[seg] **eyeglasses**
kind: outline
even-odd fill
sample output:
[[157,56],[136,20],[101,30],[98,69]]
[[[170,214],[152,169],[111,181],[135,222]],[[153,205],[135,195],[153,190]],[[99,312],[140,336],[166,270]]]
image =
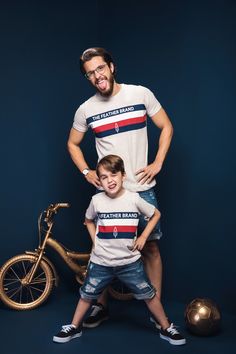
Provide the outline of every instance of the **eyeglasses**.
[[103,74],[105,71],[105,70],[107,63],[100,65],[94,70],[90,71],[85,74],[85,77],[89,80],[90,80],[95,77],[95,72],[99,74]]

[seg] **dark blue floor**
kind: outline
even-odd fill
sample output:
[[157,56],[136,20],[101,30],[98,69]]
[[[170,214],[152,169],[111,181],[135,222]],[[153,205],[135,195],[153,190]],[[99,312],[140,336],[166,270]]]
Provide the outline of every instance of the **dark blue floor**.
[[82,337],[65,344],[57,344],[52,342],[52,336],[60,329],[61,325],[69,323],[77,301],[76,294],[61,288],[54,290],[49,300],[44,305],[37,309],[31,311],[21,312],[14,311],[7,308],[0,304],[1,318],[1,354],[16,354],[20,353],[24,354],[65,353],[70,354],[74,353],[93,354],[119,354],[123,353],[148,354],[158,353],[162,354],[169,353],[198,354],[232,354],[236,352],[235,317],[223,312],[222,319],[222,329],[221,333],[213,337],[197,337],[190,334],[185,330],[184,323],[184,311],[185,305],[178,303],[165,303],[165,309],[170,318],[180,326],[182,333],[187,337],[187,344],[184,346],[172,346],[167,342],[160,339],[158,333],[149,321],[149,314],[144,303],[133,300],[125,302],[110,300],[110,319],[95,329],[84,329]]

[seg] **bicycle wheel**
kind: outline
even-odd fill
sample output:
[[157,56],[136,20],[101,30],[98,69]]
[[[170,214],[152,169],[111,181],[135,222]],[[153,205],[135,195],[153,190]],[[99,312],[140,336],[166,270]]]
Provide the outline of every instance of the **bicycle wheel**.
[[30,284],[25,284],[24,280],[26,276],[30,271],[37,260],[35,256],[31,255],[22,254],[9,259],[2,267],[0,271],[0,297],[4,304],[16,310],[27,310],[35,308],[42,304],[47,298],[52,290],[53,282],[53,277],[51,269],[47,263],[42,259]]
[[114,279],[111,284],[108,288],[109,294],[114,298],[118,300],[130,300],[134,297],[133,296],[129,289],[122,283],[117,279]]

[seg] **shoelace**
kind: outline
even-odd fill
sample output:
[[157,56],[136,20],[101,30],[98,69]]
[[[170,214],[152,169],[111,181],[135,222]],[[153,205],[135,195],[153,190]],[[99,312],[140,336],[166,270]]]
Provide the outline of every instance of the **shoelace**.
[[93,305],[92,308],[93,309],[90,315],[91,316],[96,316],[97,313],[101,310],[103,309],[99,306],[95,305]]
[[74,326],[72,325],[64,325],[63,324],[62,329],[61,331],[67,333],[73,329],[74,329]]
[[167,332],[171,333],[172,335],[176,334],[180,334],[179,333],[176,327],[172,322],[169,328],[167,328]]

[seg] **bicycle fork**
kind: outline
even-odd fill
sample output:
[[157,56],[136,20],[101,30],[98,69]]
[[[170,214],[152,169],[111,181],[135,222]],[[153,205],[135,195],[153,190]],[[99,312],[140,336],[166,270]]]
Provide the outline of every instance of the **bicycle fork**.
[[21,282],[22,282],[22,285],[27,285],[31,283],[35,273],[36,272],[39,265],[43,256],[44,251],[47,241],[48,238],[50,234],[53,224],[54,223],[50,223],[50,224],[43,242],[42,246],[39,246],[37,250],[39,253],[38,258],[36,262],[28,273]]

